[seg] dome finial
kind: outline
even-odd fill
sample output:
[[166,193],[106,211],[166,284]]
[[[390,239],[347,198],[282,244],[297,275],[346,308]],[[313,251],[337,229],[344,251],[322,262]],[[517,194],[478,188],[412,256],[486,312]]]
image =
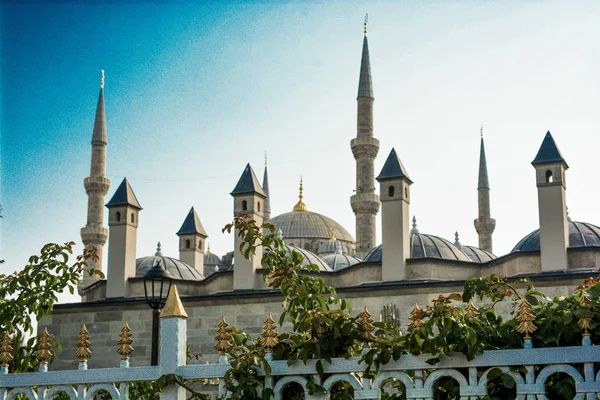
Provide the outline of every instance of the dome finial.
[[454,245],[455,245],[460,248],[461,246],[462,248],[462,246],[459,240],[459,234],[456,230],[455,234],[455,238]]
[[103,88],[104,88],[105,75],[104,70],[101,70],[101,80],[100,87]]
[[412,234],[418,234],[419,232],[417,225],[416,216],[413,216],[412,223],[412,228],[410,232]]
[[157,250],[155,254],[155,256],[162,256],[161,244],[160,240],[157,244]]
[[364,36],[367,36],[368,19],[368,14],[369,13],[365,14],[364,23]]
[[299,195],[299,199],[298,203],[294,206],[293,211],[308,211],[308,210],[307,206],[303,203],[303,179],[301,175],[300,180]]
[[335,231],[333,230],[332,229],[330,240],[332,241],[336,241],[337,239],[335,235]]
[[210,243],[208,243],[207,246],[207,250],[206,254],[209,255],[207,254],[211,254],[210,247]]

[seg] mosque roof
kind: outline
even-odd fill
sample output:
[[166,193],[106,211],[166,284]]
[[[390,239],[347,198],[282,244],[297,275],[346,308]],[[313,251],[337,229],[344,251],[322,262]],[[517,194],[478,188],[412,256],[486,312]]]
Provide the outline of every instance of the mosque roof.
[[[569,248],[586,247],[595,247],[600,246],[600,228],[589,223],[569,221]],[[537,229],[526,236],[518,242],[511,252],[512,253],[524,251],[540,251],[540,231]]]
[[223,263],[220,257],[210,251],[210,246],[209,244],[207,251],[204,256],[204,264],[207,265],[223,265]]
[[398,156],[393,147],[380,173],[376,178],[379,182],[390,179],[405,178],[411,183],[412,182],[407,173],[406,170]]
[[541,146],[535,158],[532,162],[532,165],[544,164],[545,163],[562,162],[566,163],[559,150],[549,130],[546,134]]
[[340,242],[338,242],[334,232],[332,232],[330,239],[319,246],[318,253],[319,255],[323,254],[327,254],[334,253],[339,250],[341,253],[342,249],[342,246]]
[[230,193],[232,196],[241,194],[256,193],[266,198],[266,196],[252,168],[248,162],[240,178],[233,191]]
[[124,205],[128,205],[141,210],[142,208],[137,199],[129,182],[127,178],[124,178],[111,199],[106,205],[106,207],[111,207]]
[[189,212],[181,227],[177,233],[177,235],[192,234],[199,234],[205,237],[209,237],[208,236],[198,216],[193,207],[192,207]]
[[269,222],[274,225],[276,229],[281,229],[283,239],[296,238],[320,238],[328,240],[334,231],[338,241],[354,242],[354,238],[347,230],[334,220],[320,214],[308,211],[294,211],[285,213],[272,218]]
[[136,277],[143,277],[159,260],[161,266],[167,270],[174,279],[187,280],[195,280],[195,281],[204,279],[204,275],[186,263],[180,260],[162,255],[160,241],[157,246],[157,251],[154,256],[141,257],[136,260]]

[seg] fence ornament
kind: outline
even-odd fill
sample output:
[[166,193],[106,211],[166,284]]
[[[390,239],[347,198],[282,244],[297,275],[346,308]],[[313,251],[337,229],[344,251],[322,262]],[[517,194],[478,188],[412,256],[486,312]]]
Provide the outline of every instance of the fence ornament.
[[189,318],[182,304],[178,291],[177,286],[173,285],[170,291],[161,315],[161,318],[176,317],[185,318]]
[[227,324],[223,315],[218,325],[217,331],[217,335],[214,337],[217,341],[216,345],[214,346],[215,350],[219,351],[220,355],[224,355],[230,351],[233,347],[231,340],[231,336],[230,329]]
[[77,348],[75,355],[78,357],[81,363],[85,363],[90,356],[91,358],[92,352],[89,348],[91,345],[90,336],[85,324],[83,324],[78,337]]
[[533,323],[535,316],[531,305],[524,297],[519,307],[518,314],[516,320],[520,323],[516,329],[518,333],[523,334],[525,339],[530,339],[530,334],[536,331],[537,327]]
[[9,363],[14,359],[12,353],[13,349],[12,344],[12,340],[9,334],[5,333],[2,338],[0,349],[0,367],[4,367],[7,368]]
[[479,313],[478,309],[474,304],[472,300],[473,299],[470,299],[465,309],[466,311],[465,316],[466,314],[467,319],[471,321],[471,322],[478,321],[479,319]]
[[121,330],[120,337],[118,341],[119,346],[116,352],[121,355],[121,360],[129,360],[129,354],[135,350],[131,345],[133,342],[131,330],[126,320],[123,327]]
[[53,339],[54,335],[51,335],[45,327],[43,333],[40,335],[38,343],[37,358],[41,366],[47,366],[48,362],[52,356],[52,348],[54,343]]
[[275,329],[275,322],[272,317],[271,313],[269,313],[264,325],[261,339],[259,340],[259,344],[269,352],[275,347],[279,341],[277,336],[279,335]]
[[[575,315],[578,319],[578,323],[581,328],[584,332],[584,335],[589,335],[589,331],[591,328],[590,324],[592,319],[592,315],[590,311],[590,313],[584,314],[579,313]],[[584,308],[589,310],[589,307],[591,303],[591,299],[586,292],[582,292],[582,295],[578,303],[579,303],[580,308]]]
[[[367,341],[372,341],[376,339],[375,335],[372,333],[375,328],[372,321],[371,316],[366,306],[364,306],[364,310],[359,314],[359,323],[363,330],[363,338]],[[365,342],[365,348],[367,345]]]
[[418,305],[418,303],[415,303],[413,309],[410,313],[410,315],[409,320],[412,321],[408,324],[408,328],[413,329],[422,327],[424,324],[423,320],[422,320],[425,316],[425,311],[421,309]]

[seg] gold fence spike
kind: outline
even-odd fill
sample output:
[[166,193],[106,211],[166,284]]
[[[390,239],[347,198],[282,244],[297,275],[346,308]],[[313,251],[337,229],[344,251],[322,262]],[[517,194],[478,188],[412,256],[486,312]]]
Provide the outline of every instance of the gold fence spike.
[[79,358],[80,362],[86,362],[89,357],[90,359],[92,352],[89,348],[91,345],[89,332],[88,332],[85,324],[83,324],[78,337],[77,348],[75,355]]
[[221,355],[224,355],[230,351],[233,347],[231,340],[231,336],[230,329],[223,316],[222,317],[218,325],[217,331],[217,335],[214,337],[217,341],[216,345],[214,346],[215,350],[219,351]]
[[126,360],[129,358],[129,354],[135,349],[130,345],[133,343],[133,339],[131,337],[131,330],[128,325],[127,320],[121,330],[120,337],[118,341],[119,346],[116,352],[121,355],[121,360]]
[[9,334],[5,333],[2,338],[0,348],[0,367],[8,367],[8,365],[14,358],[12,354],[13,349],[12,344],[12,340]]
[[425,316],[425,311],[421,309],[418,305],[418,303],[415,303],[413,309],[410,314],[409,320],[412,321],[408,324],[408,328],[412,328],[412,329],[421,327],[425,324],[422,320]]
[[470,299],[465,309],[466,311],[465,316],[471,321],[478,321],[479,319],[479,314],[478,309],[474,304],[472,300],[473,299]]
[[264,325],[261,339],[259,340],[259,344],[269,352],[270,352],[275,345],[279,342],[278,338],[278,334],[275,328],[275,322],[272,317],[271,313],[269,313]]
[[[592,313],[586,314],[575,314],[578,319],[578,323],[581,328],[584,332],[584,335],[589,335],[589,330],[591,329]],[[588,308],[591,303],[591,299],[587,293],[582,291],[582,295],[578,303],[581,308]]]
[[49,334],[46,327],[43,332],[40,336],[38,341],[37,354],[37,359],[41,365],[46,365],[52,356],[52,348],[54,343],[53,339],[54,335]]
[[363,330],[363,339],[368,342],[376,339],[375,335],[372,332],[374,331],[375,327],[372,320],[371,315],[368,310],[366,306],[364,306],[364,310],[359,314],[359,323]]
[[519,323],[518,327],[516,328],[517,332],[524,335],[525,339],[529,339],[531,333],[535,332],[538,328],[532,323],[535,319],[535,315],[533,314],[533,310],[531,305],[526,299],[522,299],[518,312],[516,319]]

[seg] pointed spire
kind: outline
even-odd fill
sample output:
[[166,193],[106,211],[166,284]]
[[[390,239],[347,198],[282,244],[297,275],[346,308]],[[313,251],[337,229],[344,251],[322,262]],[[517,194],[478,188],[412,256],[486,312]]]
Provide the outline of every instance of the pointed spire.
[[181,227],[177,233],[178,236],[186,234],[198,234],[203,236],[208,238],[208,236],[198,216],[193,207],[192,206]]
[[478,190],[488,190],[490,189],[488,176],[486,156],[484,144],[483,133],[481,126],[480,131],[481,136],[480,151],[479,169],[478,186]]
[[373,93],[371,71],[369,51],[368,46],[367,32],[368,14],[365,18],[364,27],[364,34],[362,54],[360,74],[359,82],[358,93],[357,97],[364,97],[373,98]]
[[535,158],[532,162],[532,166],[533,165],[548,163],[563,162],[568,169],[568,166],[557,147],[557,146],[550,132],[548,131],[537,154]]
[[264,202],[264,213],[270,214],[270,200],[269,185],[268,181],[267,160],[267,154],[265,150],[265,166],[264,171],[262,188],[266,196],[266,198]]
[[410,232],[410,234],[419,234],[419,231],[417,227],[417,223],[416,216],[413,216],[412,223],[412,228]]
[[376,179],[380,182],[385,180],[399,178],[403,178],[407,179],[411,183],[413,183],[409,177],[404,166],[399,158],[396,153],[393,147],[379,175]]
[[177,286],[173,285],[169,293],[164,307],[160,318],[176,317],[183,318],[189,318],[183,306],[179,296]]
[[100,91],[98,100],[95,120],[92,139],[92,145],[97,144],[101,144],[106,145],[107,141],[106,120],[103,87],[104,89],[104,70],[101,70],[101,78]]
[[136,196],[127,178],[124,178],[111,199],[106,205],[106,207],[111,207],[115,206],[128,205],[136,208],[142,211],[142,208],[138,201]]
[[233,197],[235,195],[244,194],[255,193],[264,197],[266,196],[252,168],[248,162],[234,190],[230,193]]
[[308,209],[306,205],[303,201],[303,180],[301,176],[300,178],[299,197],[299,199],[298,203],[294,206],[293,211],[308,211]]

